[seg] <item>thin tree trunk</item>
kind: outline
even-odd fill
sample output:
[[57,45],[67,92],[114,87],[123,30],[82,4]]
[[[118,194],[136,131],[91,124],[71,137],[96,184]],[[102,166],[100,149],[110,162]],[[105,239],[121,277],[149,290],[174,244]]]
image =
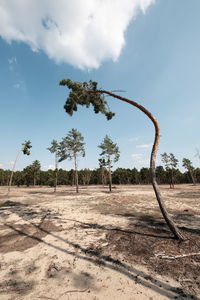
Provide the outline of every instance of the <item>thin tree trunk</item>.
[[57,188],[58,174],[58,170],[56,167],[55,172],[55,182],[54,187],[54,191],[55,193]]
[[17,161],[19,157],[21,150],[21,148],[18,153],[14,162],[11,174],[9,182],[8,191],[8,195],[9,193],[11,188],[13,176],[16,164]]
[[34,174],[33,182],[34,188],[36,184],[36,175],[34,171],[34,173],[33,176]]
[[162,199],[159,187],[158,186],[156,180],[156,175],[155,168],[156,156],[158,149],[159,142],[160,136],[160,128],[158,122],[150,112],[144,107],[136,102],[117,95],[105,90],[98,90],[94,91],[88,91],[92,93],[97,93],[106,94],[125,102],[126,102],[136,107],[144,113],[152,122],[154,126],[155,130],[155,134],[154,141],[151,154],[150,162],[151,180],[154,191],[162,214],[169,228],[173,234],[176,239],[183,240],[185,239],[181,232],[178,229],[176,225],[171,218],[168,213],[165,204]]
[[109,176],[109,191],[112,192],[112,179],[111,168],[110,159],[108,164]]
[[76,192],[79,193],[78,177],[77,165],[77,161],[76,154],[74,154],[74,158],[75,172],[75,180],[76,188]]
[[174,173],[172,168],[172,187],[174,190]]
[[55,153],[55,175],[54,188],[54,192],[56,192],[57,184],[58,170],[58,163],[57,156]]
[[189,172],[191,176],[193,184],[196,185],[196,182],[194,177],[193,170],[190,169]]

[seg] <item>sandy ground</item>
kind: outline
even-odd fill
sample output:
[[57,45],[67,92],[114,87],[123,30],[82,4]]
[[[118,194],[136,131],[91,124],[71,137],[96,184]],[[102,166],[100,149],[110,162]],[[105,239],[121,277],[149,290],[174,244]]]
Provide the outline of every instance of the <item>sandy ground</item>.
[[[170,190],[167,185],[161,187],[163,197],[171,215],[187,237],[187,241],[182,243],[175,241],[162,220],[151,186],[116,186],[110,194],[106,188],[98,186],[81,187],[78,196],[75,192],[73,187],[58,187],[57,194],[53,193],[53,189],[44,187],[26,188],[13,187],[9,195],[6,195],[6,187],[0,187],[0,300],[39,299],[50,299],[54,300],[75,299],[101,300],[112,299],[152,299],[200,299],[200,245],[199,239],[200,235],[200,186],[182,185]],[[185,254],[190,256],[174,259],[175,254],[181,256]],[[164,258],[165,254],[173,258]]]

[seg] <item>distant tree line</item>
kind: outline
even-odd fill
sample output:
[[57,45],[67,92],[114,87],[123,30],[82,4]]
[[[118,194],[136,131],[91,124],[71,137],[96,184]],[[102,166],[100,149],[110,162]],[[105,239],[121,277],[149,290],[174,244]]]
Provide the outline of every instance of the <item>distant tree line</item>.
[[[41,163],[37,160],[30,165],[26,167],[21,171],[15,171],[13,174],[12,185],[21,186],[38,186],[43,185],[50,186],[54,187],[55,177],[55,170],[49,170],[45,171],[41,170]],[[136,168],[130,169],[122,168],[118,168],[112,172],[112,184],[151,184],[150,169],[145,167],[138,170]],[[86,186],[90,184],[98,184],[109,185],[109,172],[101,163],[99,168],[92,170],[87,168],[76,171],[78,172],[79,184]],[[76,173],[73,169],[68,171],[61,168],[56,170],[57,174],[57,185],[69,185],[76,186]],[[193,180],[190,173],[191,171],[182,172],[178,169],[173,168],[173,185],[178,184],[189,183],[193,184]],[[159,184],[167,184],[171,185],[171,170],[166,169],[162,166],[157,166],[156,170],[156,174],[157,180]],[[12,171],[0,169],[0,185],[2,186],[9,185],[10,176]],[[200,183],[200,168],[193,168],[193,175],[197,183]]]

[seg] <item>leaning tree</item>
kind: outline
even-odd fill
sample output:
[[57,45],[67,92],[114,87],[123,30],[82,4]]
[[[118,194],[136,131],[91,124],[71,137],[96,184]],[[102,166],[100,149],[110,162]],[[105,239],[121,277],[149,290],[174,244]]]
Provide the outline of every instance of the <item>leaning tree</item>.
[[112,174],[111,170],[112,168],[112,164],[118,161],[120,156],[119,147],[110,139],[108,135],[106,135],[101,144],[98,147],[103,151],[99,154],[101,155],[108,169],[109,177],[109,187],[110,193],[112,190]]
[[9,193],[11,188],[13,176],[16,164],[18,159],[21,152],[22,151],[24,155],[30,155],[30,149],[32,146],[30,140],[27,140],[29,141],[24,141],[26,142],[22,143],[22,146],[18,152],[14,162],[10,178],[9,183],[8,189],[8,193]]
[[155,135],[150,160],[150,164],[151,180],[154,191],[162,214],[168,226],[176,239],[183,240],[185,239],[181,232],[178,229],[176,225],[171,218],[168,213],[164,202],[161,195],[156,179],[156,173],[155,169],[156,163],[156,157],[159,143],[160,135],[160,129],[158,121],[155,118],[147,109],[138,103],[132,100],[130,100],[107,90],[97,89],[97,82],[92,81],[86,82],[75,82],[70,79],[64,79],[60,81],[60,86],[67,86],[71,90],[67,98],[64,108],[67,113],[72,116],[74,111],[77,111],[77,105],[82,105],[88,107],[92,105],[95,113],[103,113],[109,121],[115,114],[108,109],[107,102],[104,95],[108,95],[134,106],[144,113],[151,121],[153,123],[155,130]]

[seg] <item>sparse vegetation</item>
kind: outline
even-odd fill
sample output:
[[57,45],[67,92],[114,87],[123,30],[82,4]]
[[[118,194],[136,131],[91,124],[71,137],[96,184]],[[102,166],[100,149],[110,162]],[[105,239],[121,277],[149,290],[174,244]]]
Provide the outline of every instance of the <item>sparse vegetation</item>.
[[[109,187],[110,193],[112,190],[112,170],[111,170],[113,166],[112,165],[119,160],[120,155],[119,148],[116,143],[115,145],[112,140],[106,135],[101,144],[98,147],[103,151],[99,154],[102,158],[100,162],[101,162],[101,167],[103,168],[107,167],[108,168],[109,180]],[[103,175],[102,176],[103,178]]]
[[161,154],[161,159],[165,166],[165,168],[168,173],[170,188],[174,188],[175,178],[175,173],[178,163],[178,158],[177,160],[173,153],[166,154],[168,153],[164,152],[165,153]]
[[193,184],[196,185],[195,175],[194,172],[194,168],[191,161],[189,159],[185,158],[183,158],[182,163],[183,163],[183,167],[186,168],[190,175],[192,180]]
[[55,174],[54,187],[54,192],[56,192],[57,184],[58,168],[59,151],[59,147],[60,149],[58,142],[56,140],[52,140],[51,145],[49,148],[47,148],[49,151],[55,155],[55,171],[54,169]]
[[106,90],[102,90],[97,88],[97,82],[90,81],[81,83],[79,82],[75,82],[69,79],[64,79],[60,81],[60,85],[67,86],[70,91],[66,102],[64,108],[69,115],[72,116],[74,111],[77,111],[77,105],[83,105],[87,107],[91,104],[94,108],[94,113],[100,113],[104,114],[109,121],[115,115],[107,107],[107,103],[105,100],[104,94],[115,98],[119,100],[130,104],[137,108],[141,111],[150,119],[154,126],[155,132],[154,141],[153,145],[150,159],[150,163],[151,181],[159,207],[164,218],[175,238],[180,240],[184,240],[184,237],[181,233],[169,214],[160,193],[158,185],[156,179],[156,156],[158,148],[160,136],[160,128],[158,122],[152,114],[144,107],[138,103],[134,101],[120,96]]
[[84,139],[80,132],[76,129],[73,128],[72,130],[68,132],[67,136],[63,138],[61,144],[60,143],[63,154],[63,158],[64,157],[75,160],[74,161],[75,178],[76,190],[77,194],[79,192],[78,173],[78,165],[77,158],[81,156],[82,157],[86,156],[85,155],[84,143],[83,141]]
[[30,150],[32,146],[31,147],[31,143],[28,139],[28,141],[26,141],[23,143],[22,144],[22,148],[20,148],[19,152],[18,152],[15,160],[13,166],[12,171],[10,177],[8,189],[8,193],[9,193],[11,188],[13,175],[17,161],[21,152],[22,151],[24,155],[30,155]]

